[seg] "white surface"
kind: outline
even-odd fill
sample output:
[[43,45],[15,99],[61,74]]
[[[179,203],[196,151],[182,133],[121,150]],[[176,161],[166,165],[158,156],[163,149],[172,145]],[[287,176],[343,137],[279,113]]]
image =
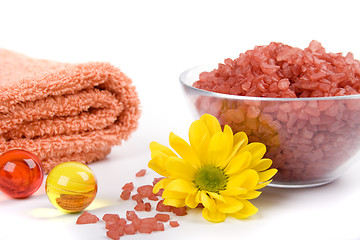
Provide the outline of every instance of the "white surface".
[[[119,67],[132,79],[138,90],[142,104],[143,113],[138,130],[122,146],[114,148],[108,159],[91,165],[98,179],[99,192],[89,211],[101,217],[106,213],[118,213],[123,217],[126,210],[133,207],[133,201],[123,202],[119,197],[122,185],[132,180],[137,185],[151,183],[156,174],[148,169],[148,174],[143,178],[135,178],[135,172],[146,167],[150,157],[148,146],[152,140],[168,145],[168,135],[171,130],[186,139],[189,126],[193,119],[188,110],[178,82],[178,77],[182,71],[196,65],[222,62],[226,57],[236,58],[239,53],[258,45],[277,41],[303,48],[313,39],[320,40],[329,52],[345,52],[352,51],[356,58],[360,58],[358,25],[360,19],[355,1],[183,1],[106,1],[0,1],[0,47],[18,51],[34,57],[72,62],[107,61]],[[229,218],[223,223],[214,224],[204,221],[199,210],[191,210],[186,217],[171,217],[179,222],[181,227],[150,235],[142,234],[122,237],[122,239],[303,239],[360,239],[359,219],[360,205],[359,162],[340,179],[326,186],[306,189],[288,189],[266,188],[261,196],[252,202],[259,208],[259,213],[247,220],[242,221]],[[25,200],[11,200],[0,193],[0,239],[106,239],[103,223],[78,226],[75,222],[79,214],[63,214],[53,208],[46,196],[42,187],[37,194]]]

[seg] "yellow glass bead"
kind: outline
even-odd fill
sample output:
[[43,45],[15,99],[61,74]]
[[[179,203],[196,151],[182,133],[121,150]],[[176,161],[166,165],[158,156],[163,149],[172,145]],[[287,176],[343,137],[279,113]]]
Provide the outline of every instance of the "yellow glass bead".
[[57,208],[66,212],[80,212],[90,205],[94,200],[97,193],[97,183],[96,178],[90,168],[83,164],[76,162],[66,162],[60,164],[51,170],[47,178],[45,187],[47,195],[51,203]]

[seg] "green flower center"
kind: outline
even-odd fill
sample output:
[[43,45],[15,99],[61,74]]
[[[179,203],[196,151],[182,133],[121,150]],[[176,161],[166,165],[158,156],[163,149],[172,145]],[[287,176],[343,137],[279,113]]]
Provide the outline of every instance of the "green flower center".
[[224,171],[214,166],[208,165],[199,169],[197,173],[195,175],[194,182],[199,190],[205,190],[210,192],[214,192],[218,193],[221,190],[225,190],[226,185],[228,181],[228,177],[224,172]]

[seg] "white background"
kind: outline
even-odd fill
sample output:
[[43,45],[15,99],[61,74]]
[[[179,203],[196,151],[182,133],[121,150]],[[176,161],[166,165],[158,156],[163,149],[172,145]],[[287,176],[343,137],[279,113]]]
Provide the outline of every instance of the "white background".
[[[186,139],[189,125],[194,120],[188,109],[178,81],[181,72],[196,65],[221,62],[226,58],[236,58],[238,54],[254,47],[276,41],[303,48],[313,39],[319,40],[330,52],[353,52],[356,58],[360,59],[359,8],[354,1],[213,1],[156,1],[152,0],[142,1],[13,1],[0,1],[0,47],[20,52],[33,57],[69,62],[105,61],[110,62],[131,77],[138,91],[143,112],[138,129],[129,140],[113,150],[106,160],[90,165],[98,179],[99,189],[97,197],[88,210],[100,217],[107,213],[117,213],[124,217],[126,210],[135,206],[132,201],[122,201],[119,197],[122,185],[132,180],[137,186],[151,183],[156,174],[150,169],[144,178],[137,178],[133,175],[140,169],[146,167],[150,158],[149,143],[153,141],[168,145],[168,134],[172,131]],[[260,209],[256,215],[246,220],[237,220],[229,218],[224,223],[212,224],[203,219],[199,210],[191,210],[186,217],[171,216],[173,220],[179,220],[179,228],[166,228],[165,232],[122,237],[122,239],[303,239],[360,239],[360,183],[359,178],[360,164],[357,163],[335,182],[321,187],[302,189],[290,189],[266,188],[261,196],[252,202]],[[62,214],[49,203],[43,185],[36,194],[25,200],[12,200],[0,193],[0,239],[106,239],[103,223],[91,225],[75,225],[78,214]]]

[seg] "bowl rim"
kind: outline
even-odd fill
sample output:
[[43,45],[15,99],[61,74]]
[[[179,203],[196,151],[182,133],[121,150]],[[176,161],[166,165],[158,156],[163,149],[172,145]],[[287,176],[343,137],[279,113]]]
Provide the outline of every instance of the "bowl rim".
[[319,97],[294,98],[281,98],[265,97],[261,97],[243,96],[226,94],[214,92],[193,87],[194,86],[187,84],[186,80],[189,74],[199,70],[199,74],[205,71],[210,71],[211,65],[199,65],[186,70],[181,73],[179,79],[182,86],[191,90],[199,93],[199,95],[205,95],[205,96],[221,98],[235,100],[261,101],[274,101],[278,102],[295,101],[308,101],[331,100],[345,100],[360,99],[360,94],[352,95],[339,96]]

